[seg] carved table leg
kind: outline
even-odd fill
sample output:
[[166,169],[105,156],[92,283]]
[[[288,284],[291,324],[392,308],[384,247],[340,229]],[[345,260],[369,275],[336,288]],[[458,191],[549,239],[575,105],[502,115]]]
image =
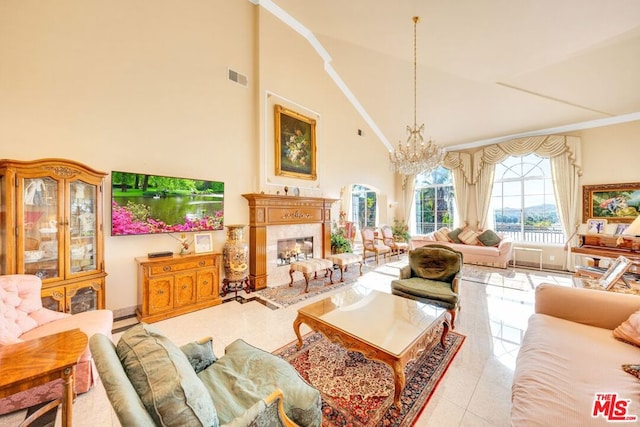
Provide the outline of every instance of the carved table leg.
[[[327,272],[329,275],[330,280],[330,284],[331,284],[335,283],[333,281],[333,269],[331,268],[327,268]],[[325,276],[326,278],[326,273]]]
[[294,321],[293,326],[294,331],[298,339],[297,348],[299,349],[302,347],[303,343],[302,337],[300,333],[300,327],[302,323],[302,320],[299,315],[298,315]]
[[293,273],[294,271],[295,270],[291,269],[290,268],[289,273],[291,279],[289,285],[289,287],[292,287],[294,281],[293,277]]
[[394,372],[394,382],[395,386],[394,395],[394,402],[398,410],[402,409],[402,405],[400,399],[401,394],[406,384],[406,380],[403,367],[400,362],[394,362],[392,367]]
[[62,427],[72,426],[72,418],[74,390],[74,373],[75,367],[66,368],[63,373],[63,386],[62,409]]
[[309,279],[309,274],[305,273],[303,273],[305,279],[305,283],[306,283],[304,292],[307,293],[308,293]]
[[445,319],[443,322],[443,330],[442,334],[441,339],[440,341],[443,347],[446,347],[445,342],[446,344],[446,337],[449,331],[450,327],[448,320]]

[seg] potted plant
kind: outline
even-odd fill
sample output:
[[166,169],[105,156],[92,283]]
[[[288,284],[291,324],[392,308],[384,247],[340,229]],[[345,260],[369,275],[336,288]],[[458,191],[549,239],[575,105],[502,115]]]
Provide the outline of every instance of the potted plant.
[[333,254],[343,253],[348,252],[352,252],[352,246],[350,241],[345,237],[343,229],[337,229],[336,231],[332,231],[331,236],[331,250]]
[[395,219],[392,228],[393,236],[396,241],[409,242],[411,236],[410,235],[408,227],[404,220]]

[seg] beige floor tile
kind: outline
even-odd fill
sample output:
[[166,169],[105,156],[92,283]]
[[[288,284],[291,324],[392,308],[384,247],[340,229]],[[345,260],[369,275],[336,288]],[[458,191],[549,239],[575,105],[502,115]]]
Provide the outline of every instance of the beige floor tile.
[[[417,422],[416,426],[509,426],[510,390],[515,360],[528,318],[533,311],[533,290],[519,291],[471,282],[462,282],[460,288],[462,309],[458,315],[455,331],[465,335],[465,342]],[[238,338],[271,352],[294,340],[295,336],[292,326],[298,308],[314,300],[310,299],[289,307],[273,310],[255,301],[243,304],[233,301],[185,315],[154,323],[178,345],[207,336],[212,336],[216,354],[223,355],[225,346]],[[77,398],[74,407],[74,426],[109,427],[119,425],[100,382],[93,390]],[[389,293],[390,282],[394,279],[395,267],[377,268],[371,263],[372,270],[360,278],[353,286],[365,286]],[[534,286],[542,282],[548,282],[571,285],[566,275],[556,275],[545,272],[536,272],[531,279]],[[17,425],[23,414],[0,415],[0,427]],[[310,331],[303,323],[301,330],[303,334]],[[122,333],[114,334],[114,341],[118,340]],[[325,297],[331,293],[326,293],[314,299]]]

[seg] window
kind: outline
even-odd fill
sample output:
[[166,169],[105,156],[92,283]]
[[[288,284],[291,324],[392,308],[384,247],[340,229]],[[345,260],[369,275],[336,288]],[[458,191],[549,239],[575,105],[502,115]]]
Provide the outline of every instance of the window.
[[501,164],[496,164],[490,211],[493,215],[494,227],[496,231],[513,237],[515,241],[545,243],[563,243],[564,235],[559,221],[551,175],[550,160],[534,154],[530,154],[523,156],[513,156],[506,159]]
[[359,185],[354,185],[352,189],[352,197],[351,201],[352,205],[352,221],[357,224],[359,229],[361,230],[366,227],[376,227],[377,211],[377,196],[375,191],[365,186]]
[[414,209],[415,213],[412,234],[425,234],[436,230],[444,226],[452,228],[454,216],[454,190],[451,170],[441,166],[430,172],[419,174],[416,177],[414,204]]

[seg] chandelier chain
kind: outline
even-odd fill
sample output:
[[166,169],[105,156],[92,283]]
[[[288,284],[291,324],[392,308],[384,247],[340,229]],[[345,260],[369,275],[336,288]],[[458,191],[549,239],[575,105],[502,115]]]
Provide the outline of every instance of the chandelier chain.
[[424,130],[424,124],[417,126],[417,24],[420,18],[417,16],[413,16],[414,28],[414,36],[413,40],[414,44],[413,78],[414,88],[414,107],[413,126],[407,125],[406,129],[408,134],[406,142],[404,145],[399,141],[397,149],[389,154],[392,170],[403,175],[412,175],[433,170],[441,164],[445,155],[445,151],[430,139],[426,145],[422,134]]

